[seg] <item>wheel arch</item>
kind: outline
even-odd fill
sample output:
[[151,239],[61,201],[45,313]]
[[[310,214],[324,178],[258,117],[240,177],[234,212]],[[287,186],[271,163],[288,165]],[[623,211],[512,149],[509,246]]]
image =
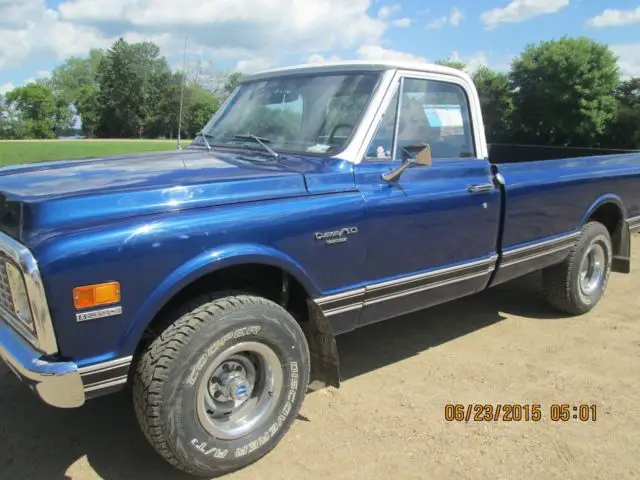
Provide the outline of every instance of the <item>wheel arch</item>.
[[313,299],[319,295],[318,289],[309,276],[299,264],[282,252],[267,246],[252,244],[231,246],[203,253],[182,265],[165,278],[146,300],[122,337],[120,351],[124,354],[136,356],[154,332],[156,326],[163,327],[166,323],[166,317],[174,308],[205,291],[227,290],[231,288],[253,292],[278,303],[289,311],[303,328],[312,357],[312,380],[319,380],[325,385],[339,386],[339,363],[334,334],[329,323],[320,310]]
[[630,273],[630,235],[628,226],[626,222],[626,209],[622,200],[619,196],[612,194],[606,194],[594,201],[583,217],[580,226],[582,226],[588,222],[593,221],[599,222],[605,226],[609,232],[611,238],[613,250],[613,260],[612,271],[620,273]]

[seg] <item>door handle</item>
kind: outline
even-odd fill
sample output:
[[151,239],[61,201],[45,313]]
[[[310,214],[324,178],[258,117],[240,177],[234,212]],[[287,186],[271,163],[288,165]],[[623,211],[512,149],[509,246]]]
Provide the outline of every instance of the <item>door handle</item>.
[[471,193],[484,193],[492,191],[495,187],[493,183],[489,183],[487,184],[473,184],[468,186],[467,190]]

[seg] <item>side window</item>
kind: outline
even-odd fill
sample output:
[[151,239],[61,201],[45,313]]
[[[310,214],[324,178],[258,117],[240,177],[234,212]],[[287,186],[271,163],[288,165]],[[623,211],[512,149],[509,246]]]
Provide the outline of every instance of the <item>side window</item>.
[[466,93],[462,87],[453,83],[439,81],[407,78],[403,81],[401,104],[398,129],[398,147],[395,158],[401,158],[408,155],[407,151],[412,152],[420,151],[423,146],[430,145],[433,159],[442,158],[451,158],[474,157],[475,151],[469,106]]
[[398,94],[390,105],[367,152],[367,159],[372,160],[376,158],[389,160],[391,158],[398,160],[415,155],[429,144],[434,159],[475,157],[475,147],[469,106],[466,93],[462,87],[453,83],[431,80],[405,78],[400,87],[400,102],[396,148],[395,155],[391,155],[391,149],[393,144],[395,121],[398,110],[397,100]]
[[391,152],[393,145],[394,132],[397,114],[399,94],[397,90],[390,102],[381,120],[375,135],[366,153],[366,159],[370,161],[381,160],[390,160],[392,157]]

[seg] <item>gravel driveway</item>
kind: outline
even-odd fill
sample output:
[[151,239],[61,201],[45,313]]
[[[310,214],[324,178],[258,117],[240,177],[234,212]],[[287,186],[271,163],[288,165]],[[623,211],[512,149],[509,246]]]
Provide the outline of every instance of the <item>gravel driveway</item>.
[[[634,272],[628,276],[613,273],[606,296],[594,312],[579,318],[561,318],[539,301],[536,275],[478,295],[398,319],[373,325],[338,338],[343,367],[343,385],[339,390],[327,389],[309,395],[292,430],[272,453],[255,464],[226,478],[235,479],[458,479],[617,479],[640,478],[640,237],[633,238]],[[107,479],[157,480],[189,478],[167,467],[148,445],[139,431],[126,393],[98,399],[77,410],[62,411],[42,405],[2,364],[0,368],[0,479]],[[542,421],[445,421],[445,404],[540,404]],[[551,404],[596,405],[596,421],[551,421]]]

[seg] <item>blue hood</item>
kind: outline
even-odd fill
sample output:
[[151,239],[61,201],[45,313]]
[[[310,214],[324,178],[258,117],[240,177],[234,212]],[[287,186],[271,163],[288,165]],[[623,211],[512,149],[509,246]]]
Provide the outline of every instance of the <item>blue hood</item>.
[[30,232],[57,229],[69,224],[103,222],[108,219],[155,213],[192,207],[217,205],[298,196],[308,194],[303,173],[281,161],[274,161],[258,152],[247,155],[215,153],[200,150],[188,150],[180,152],[141,154],[76,161],[34,164],[0,169],[0,198],[5,205],[21,205],[22,238]]

